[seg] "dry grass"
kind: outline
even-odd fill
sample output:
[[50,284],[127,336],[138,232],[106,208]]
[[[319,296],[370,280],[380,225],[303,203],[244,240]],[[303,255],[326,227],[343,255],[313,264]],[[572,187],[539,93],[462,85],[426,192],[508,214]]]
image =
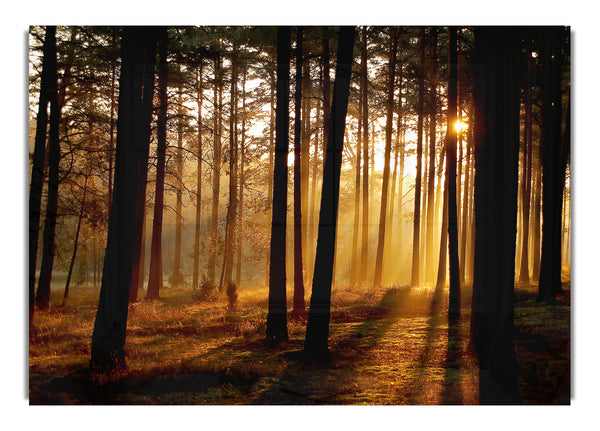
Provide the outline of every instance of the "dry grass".
[[[333,293],[330,333],[331,364],[320,365],[305,363],[300,356],[305,330],[305,322],[290,319],[288,326],[290,341],[274,348],[263,344],[267,305],[267,288],[240,289],[236,311],[228,312],[225,294],[213,303],[194,302],[190,289],[164,289],[161,301],[140,302],[130,306],[126,346],[128,370],[109,376],[93,376],[87,370],[90,354],[90,344],[98,292],[90,288],[76,288],[67,306],[37,313],[30,334],[30,403],[35,404],[80,404],[99,403],[122,404],[477,404],[479,400],[479,379],[476,363],[468,346],[469,292],[465,291],[463,315],[458,323],[449,327],[445,312],[447,308],[447,291],[434,294],[433,289],[385,288],[378,290],[336,287]],[[564,350],[569,344],[569,305],[565,304],[544,308],[526,298],[516,309],[516,321],[520,329],[516,350],[523,370],[520,383],[525,403],[569,403],[568,377],[569,355]],[[550,313],[556,323],[539,330],[541,320],[547,322]],[[541,362],[547,364],[544,374],[536,366]],[[53,304],[59,303],[60,298],[53,298]]]

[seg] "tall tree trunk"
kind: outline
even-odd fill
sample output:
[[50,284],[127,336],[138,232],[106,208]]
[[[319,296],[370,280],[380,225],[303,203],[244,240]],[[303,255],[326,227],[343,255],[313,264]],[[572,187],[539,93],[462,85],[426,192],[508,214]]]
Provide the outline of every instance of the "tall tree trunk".
[[433,263],[434,259],[434,249],[435,249],[433,236],[434,220],[434,195],[435,173],[435,158],[436,136],[437,87],[438,83],[437,70],[437,32],[436,28],[432,28],[431,57],[430,108],[430,129],[429,133],[430,137],[429,160],[427,203],[427,224],[426,237],[427,251],[426,260],[427,264],[426,275],[426,280],[433,280],[433,275],[434,267]]
[[[276,85],[274,73],[271,70],[269,74],[270,78],[270,114],[269,118],[270,122],[269,129],[269,148],[268,152],[269,156],[268,163],[267,188],[267,195],[269,203],[273,201],[273,168],[275,144],[274,136],[275,126],[275,89]],[[270,257],[268,253],[266,256],[265,269],[266,267],[265,276],[265,285],[269,285],[270,270],[269,272],[270,264]]]
[[304,285],[308,284],[306,267],[308,260],[308,248],[307,244],[308,238],[308,231],[307,220],[308,218],[309,168],[311,124],[311,98],[312,92],[311,87],[310,62],[307,57],[303,62],[302,84],[303,106],[301,117],[302,128],[301,135],[301,156],[300,160],[301,168],[300,180],[301,194],[302,241],[303,275]]
[[[43,236],[43,252],[35,304],[39,309],[48,309],[50,302],[51,282],[55,250],[55,231],[57,215],[59,176],[60,149],[59,132],[61,109],[61,103],[59,102],[56,59],[56,45],[54,41],[54,56],[49,65],[52,69],[49,78],[49,94],[50,108],[49,131],[48,189],[46,213]],[[65,81],[61,91],[65,91]]]
[[379,224],[378,243],[376,257],[374,280],[374,287],[381,286],[383,267],[383,255],[385,240],[388,192],[390,169],[390,159],[393,122],[395,70],[397,48],[399,35],[398,33],[391,35],[390,45],[390,55],[388,67],[388,78],[387,99],[386,103],[387,107],[385,142],[384,167],[382,189],[382,195],[379,219]]
[[239,205],[238,203],[239,211],[237,231],[237,242],[236,246],[237,250],[236,273],[236,284],[239,288],[241,285],[241,277],[242,255],[243,237],[242,233],[244,232],[243,221],[243,211],[245,180],[246,150],[245,144],[246,118],[246,82],[247,68],[244,68],[242,76],[242,111],[241,115],[242,121],[241,128],[240,151],[239,184]]
[[167,38],[166,31],[161,31],[158,40],[158,57],[159,55],[158,74],[159,106],[157,120],[157,160],[155,194],[154,211],[152,229],[150,268],[147,293],[146,299],[158,299],[161,290],[163,286],[162,251],[162,234],[164,210],[164,189],[166,154],[166,127],[168,104],[167,88],[168,82],[167,51]]
[[420,39],[420,66],[418,74],[418,93],[417,112],[418,116],[417,133],[417,155],[416,178],[414,193],[414,209],[413,232],[413,250],[412,257],[411,286],[418,285],[420,280],[419,273],[419,268],[420,222],[421,200],[421,182],[423,134],[424,100],[424,75],[425,53],[425,33],[422,29]]
[[36,130],[31,178],[29,201],[29,320],[31,324],[34,314],[35,292],[35,283],[39,230],[44,171],[44,162],[46,150],[46,139],[48,119],[48,106],[52,91],[56,92],[56,26],[47,26],[45,34],[43,49],[43,59],[39,103],[36,124]]
[[61,305],[62,307],[66,306],[67,299],[69,294],[69,290],[75,261],[77,253],[81,226],[85,209],[85,204],[87,189],[87,183],[90,175],[86,176],[83,188],[83,193],[80,212],[78,217],[78,221],[76,231],[74,242],[73,251],[68,270],[63,297]]
[[362,122],[362,87],[359,91],[358,108],[357,146],[356,150],[355,167],[354,213],[351,260],[350,264],[351,266],[350,286],[355,286],[356,284],[358,268],[360,264],[360,259],[358,253],[359,221],[360,223],[360,190],[361,188],[360,179],[362,152]]
[[[475,255],[471,325],[471,338],[479,359],[480,377],[480,400],[481,404],[506,402],[515,403],[519,401],[514,344],[513,306],[519,147],[519,64],[520,58],[519,35],[516,29],[484,28],[476,27],[475,32],[474,62],[475,66],[475,116]],[[489,378],[495,379],[499,387],[504,387],[505,399],[499,398],[500,393],[488,391],[485,384]]]
[[116,99],[115,95],[117,70],[117,51],[116,30],[113,26],[112,33],[112,43],[113,45],[111,63],[111,80],[110,121],[109,144],[108,155],[109,159],[108,161],[109,165],[108,178],[108,206],[109,212],[108,216],[110,217],[110,210],[112,206],[113,184],[114,144],[114,140],[115,118],[114,118],[116,107]]
[[237,140],[237,112],[238,96],[237,92],[238,68],[238,47],[234,44],[231,62],[232,67],[231,86],[231,94],[229,126],[229,203],[227,211],[226,228],[225,246],[221,279],[219,286],[220,292],[223,288],[224,284],[227,285],[232,282],[234,249],[236,232],[237,212],[238,201],[237,196],[238,145]]
[[[524,173],[522,177],[521,192],[523,200],[522,203],[523,212],[521,257],[519,281],[522,283],[529,283],[529,229],[530,207],[532,169],[532,126],[531,97],[531,83],[528,82],[525,92],[524,109],[525,115],[523,131],[524,153]],[[528,76],[532,66],[532,58],[528,49],[527,54],[528,59],[527,64]]]
[[363,152],[363,186],[362,209],[362,223],[360,276],[359,278],[361,282],[366,282],[367,278],[368,253],[369,237],[369,154],[368,149],[369,145],[368,136],[368,94],[367,87],[368,83],[367,76],[367,50],[368,46],[366,29],[363,25],[361,35],[361,64],[360,85],[362,92],[361,111],[361,115],[363,138],[362,142]]
[[[445,287],[447,271],[448,241],[448,176],[444,175],[444,189],[442,199],[442,216],[439,253],[437,278],[436,283],[436,289],[441,289]],[[446,162],[446,172],[448,163],[446,156],[446,152],[447,142],[444,146],[442,157],[440,159],[440,167],[444,167],[444,159]]]
[[313,285],[304,346],[304,352],[307,357],[313,360],[323,360],[329,357],[328,344],[333,260],[334,260],[341,166],[345,125],[351,76],[352,57],[355,31],[354,27],[341,27],[339,38],[331,121],[327,143],[327,149],[324,166],[324,173],[319,224],[319,230],[313,280]]
[[562,292],[561,281],[561,244],[560,240],[562,200],[562,181],[566,164],[562,165],[563,149],[563,142],[561,142],[561,129],[562,117],[560,76],[562,69],[562,60],[560,51],[561,39],[561,30],[556,27],[550,27],[542,30],[542,38],[544,45],[542,51],[543,77],[542,84],[542,157],[543,203],[542,246],[538,300],[550,303],[555,302],[557,293]]
[[[179,286],[183,281],[183,276],[181,270],[181,251],[182,229],[182,222],[183,218],[182,211],[182,198],[183,176],[183,95],[180,81],[178,90],[177,113],[177,148],[175,157],[177,173],[176,184],[177,182],[176,194],[175,229],[175,242],[174,259],[172,279],[172,286]],[[177,78],[181,81],[181,75]],[[180,75],[181,71],[177,74]]]
[[[138,183],[141,179],[138,170],[142,160],[148,160],[155,54],[155,30],[147,27],[125,27],[122,42],[122,59],[120,80],[114,196],[110,219],[99,302],[92,337],[90,368],[102,371],[125,367],[125,354],[124,347],[126,331],[129,292],[132,270],[132,252],[135,235],[131,228],[136,222],[136,212],[137,200],[142,198],[138,193]],[[162,28],[163,40],[167,29]]]
[[449,314],[452,318],[460,315],[460,290],[459,267],[457,222],[457,197],[456,170],[457,162],[456,155],[457,135],[456,131],[457,109],[457,78],[458,66],[457,43],[457,27],[449,27],[449,66],[448,89],[448,121],[447,128],[448,132],[447,161],[446,174],[448,177],[448,238],[450,273]]
[[201,63],[197,72],[197,95],[196,99],[198,108],[198,136],[197,159],[196,202],[195,225],[194,255],[192,289],[199,289],[200,236],[201,225],[202,194],[202,153],[203,149],[202,134],[202,126],[203,90],[203,64]]
[[273,183],[273,206],[271,232],[270,249],[269,292],[266,332],[267,341],[277,343],[288,339],[287,320],[286,279],[286,229],[288,169],[287,165],[289,129],[289,89],[290,41],[291,31],[289,27],[277,27],[277,93],[276,126],[275,157]]
[[294,218],[294,282],[293,305],[292,315],[302,315],[305,311],[304,288],[303,263],[303,246],[302,223],[302,171],[301,167],[302,161],[302,153],[301,149],[302,135],[301,121],[305,119],[301,117],[302,91],[303,31],[303,27],[298,27],[297,31],[296,50],[296,65],[295,102],[294,137]]
[[[462,215],[461,220],[462,226],[461,230],[460,251],[459,262],[461,262],[460,269],[460,282],[462,286],[465,282],[465,276],[467,272],[467,262],[466,258],[467,254],[467,235],[470,224],[468,224],[470,200],[469,198],[470,192],[471,162],[470,164],[471,154],[471,139],[468,137],[466,145],[466,167],[464,188],[463,193],[464,199],[462,207]],[[470,129],[472,127],[470,123],[468,135],[471,136]]]
[[211,284],[215,284],[216,258],[219,243],[218,238],[218,216],[220,196],[221,154],[221,120],[222,98],[222,59],[219,55],[215,61],[214,72],[215,76],[214,85],[214,98],[213,102],[214,106],[213,137],[213,159],[212,182],[212,198],[211,221],[210,248],[208,263],[208,280]]

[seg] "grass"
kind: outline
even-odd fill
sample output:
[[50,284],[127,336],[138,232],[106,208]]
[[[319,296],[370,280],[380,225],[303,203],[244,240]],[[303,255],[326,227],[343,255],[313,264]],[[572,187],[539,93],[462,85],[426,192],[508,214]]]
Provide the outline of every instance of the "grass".
[[[305,322],[291,319],[288,325],[290,340],[276,348],[263,344],[267,305],[267,288],[240,289],[236,311],[228,311],[225,295],[212,303],[194,302],[190,289],[163,289],[161,301],[142,301],[130,306],[126,346],[128,370],[107,376],[91,375],[88,370],[91,338],[98,292],[90,287],[76,287],[66,307],[53,306],[49,311],[36,313],[29,340],[29,395],[31,404],[382,404],[478,404],[480,394],[478,369],[469,345],[469,293],[465,288],[462,318],[450,327],[445,314],[447,307],[447,291],[435,292],[428,288],[384,288],[376,290],[336,287],[333,293],[330,332],[331,363],[320,365],[305,363],[299,353],[303,345]],[[518,286],[514,320],[518,329],[515,347],[520,371],[519,388],[524,404],[568,404],[570,399],[570,302],[567,294],[555,306],[540,305],[534,300],[535,286]],[[58,295],[52,298],[52,305],[61,303]]]

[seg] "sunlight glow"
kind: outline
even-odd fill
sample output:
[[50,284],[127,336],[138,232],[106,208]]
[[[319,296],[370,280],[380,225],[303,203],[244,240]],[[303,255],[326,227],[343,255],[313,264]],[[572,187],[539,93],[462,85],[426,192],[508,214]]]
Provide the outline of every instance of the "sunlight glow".
[[455,130],[458,132],[456,133],[460,133],[468,128],[468,124],[459,120],[457,120],[455,124]]

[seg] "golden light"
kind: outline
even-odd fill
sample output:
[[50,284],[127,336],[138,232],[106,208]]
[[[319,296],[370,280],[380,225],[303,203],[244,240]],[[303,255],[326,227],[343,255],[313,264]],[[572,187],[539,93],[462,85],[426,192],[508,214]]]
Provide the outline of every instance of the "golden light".
[[455,129],[457,133],[460,133],[468,128],[468,124],[463,122],[459,120],[457,120],[455,124]]

